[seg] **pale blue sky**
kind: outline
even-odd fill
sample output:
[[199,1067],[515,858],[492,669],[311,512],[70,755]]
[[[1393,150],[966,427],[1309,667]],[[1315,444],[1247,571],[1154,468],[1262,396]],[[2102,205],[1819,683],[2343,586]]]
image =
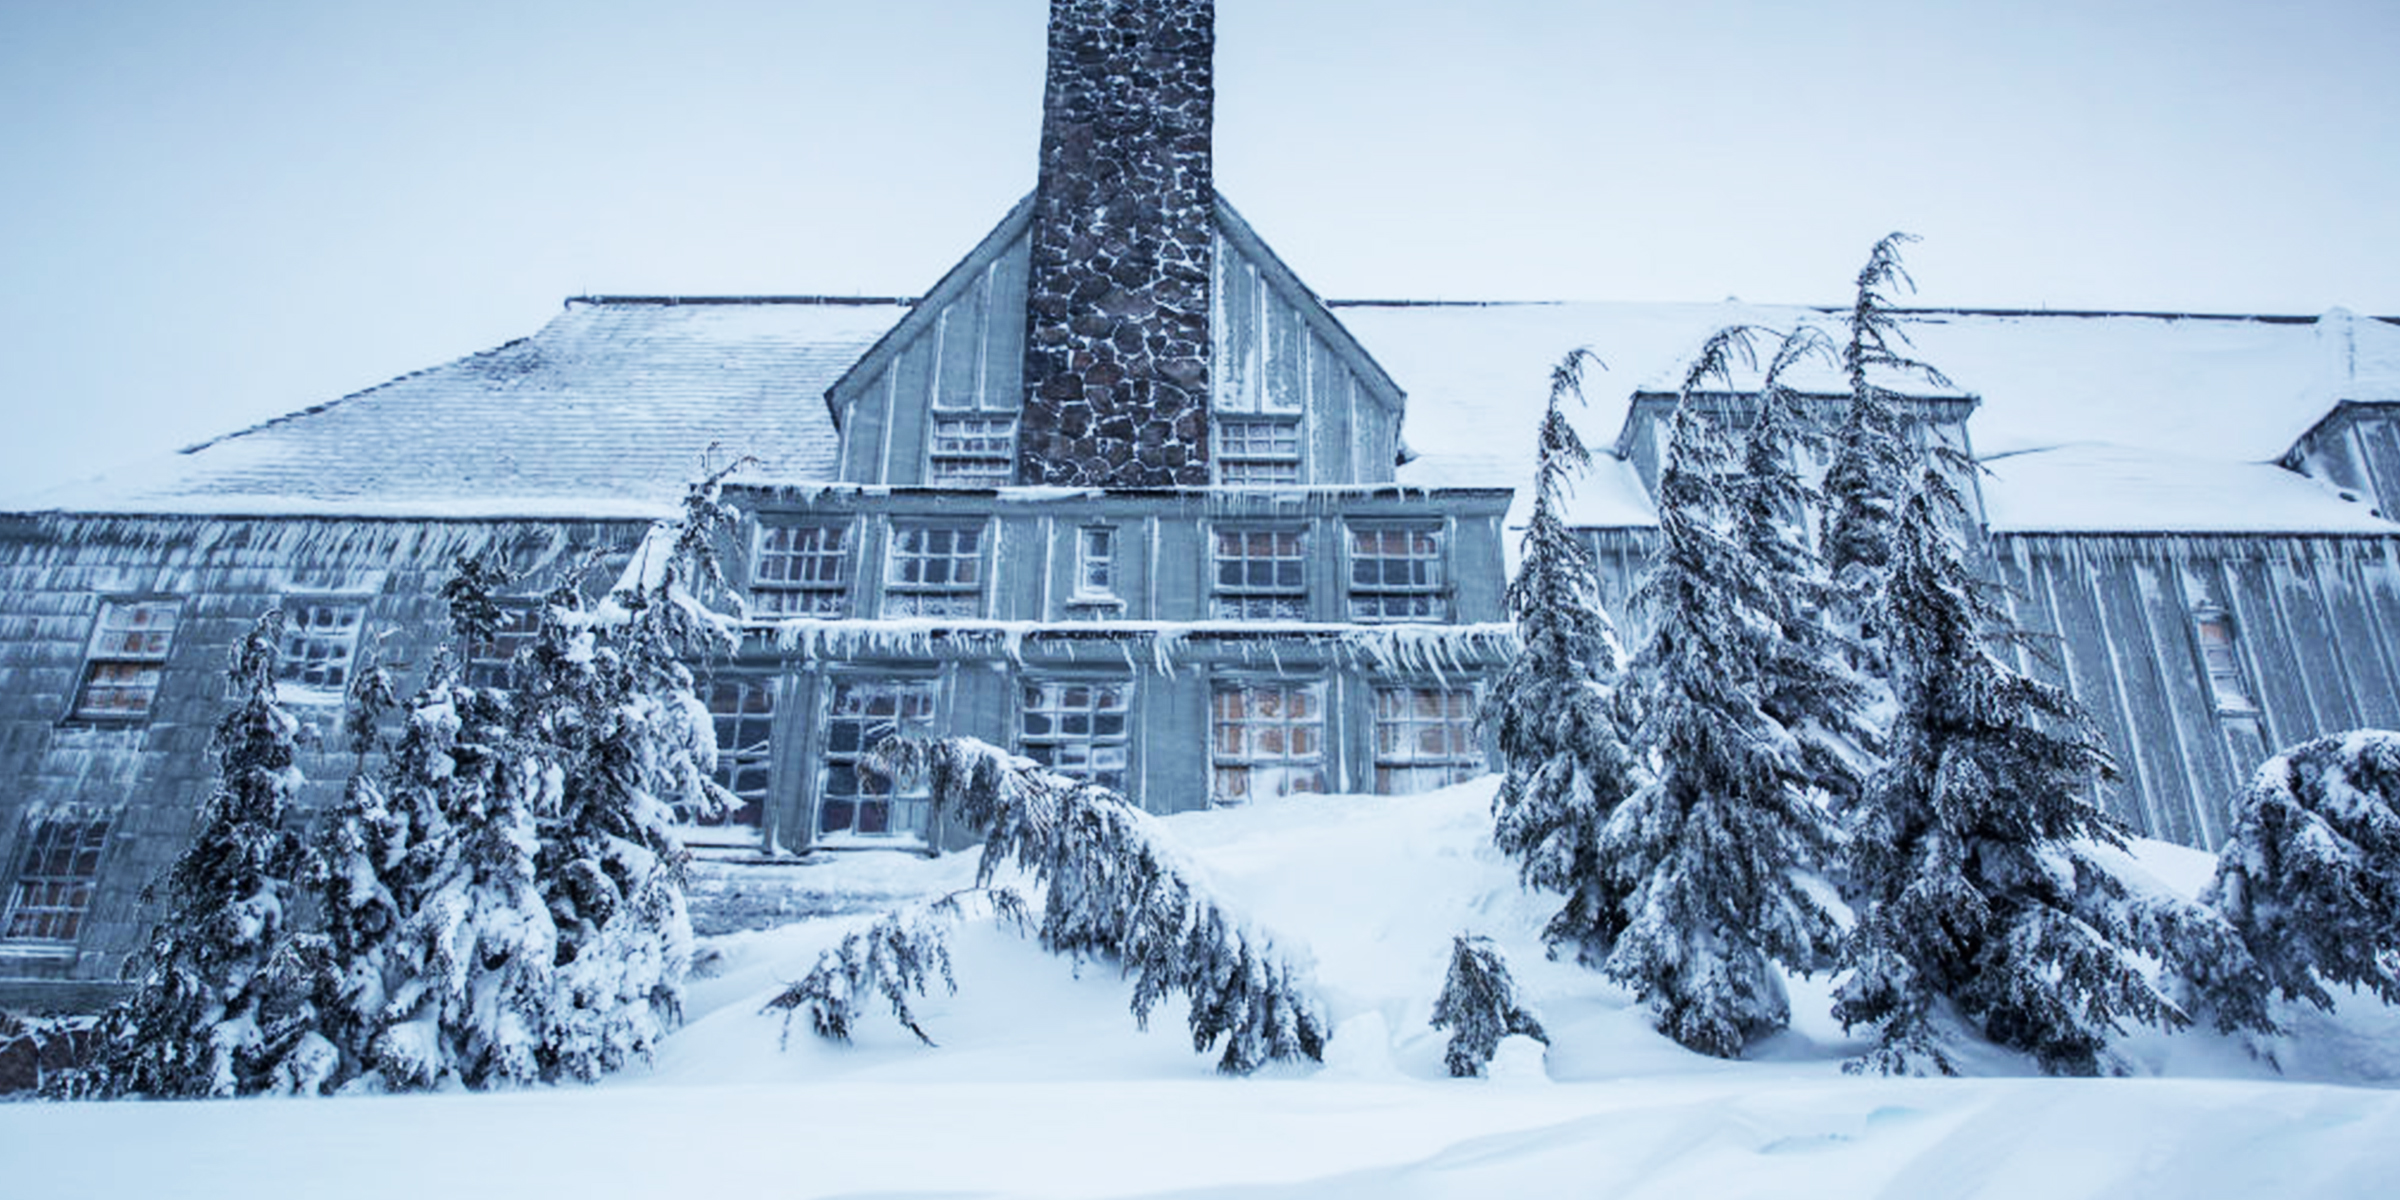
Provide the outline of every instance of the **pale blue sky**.
[[[1033,184],[1045,0],[429,0],[365,5],[321,0],[0,0],[0,495],[10,495],[307,405],[531,332],[576,292],[917,293]],[[2400,7],[2386,0],[2100,0],[1601,3],[1564,0],[1220,0],[1218,184],[1313,287],[1333,297],[1839,300],[1867,244],[1893,227],[1925,235],[1910,263],[1933,304],[2313,313],[2332,306],[2399,315]]]

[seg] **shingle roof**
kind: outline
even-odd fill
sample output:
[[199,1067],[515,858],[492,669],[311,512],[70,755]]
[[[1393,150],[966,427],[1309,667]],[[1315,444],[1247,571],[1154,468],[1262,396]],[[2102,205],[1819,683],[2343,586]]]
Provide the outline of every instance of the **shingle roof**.
[[839,447],[822,395],[830,382],[907,310],[903,302],[760,298],[731,303],[660,298],[580,299],[533,336],[410,375],[111,475],[34,497],[34,508],[91,512],[441,516],[647,516],[667,510],[707,460],[746,454],[761,460],[756,473],[783,482],[831,479]]

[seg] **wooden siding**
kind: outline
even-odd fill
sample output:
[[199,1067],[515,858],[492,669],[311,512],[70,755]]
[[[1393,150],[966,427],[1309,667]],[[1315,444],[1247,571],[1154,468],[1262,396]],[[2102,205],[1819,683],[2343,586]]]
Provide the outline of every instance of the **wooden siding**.
[[[39,1006],[88,1000],[91,982],[113,981],[155,916],[139,895],[180,854],[213,776],[208,739],[226,704],[224,670],[232,647],[262,613],[292,597],[332,597],[364,605],[364,632],[394,631],[382,650],[412,689],[447,618],[437,591],[457,554],[496,546],[538,587],[585,547],[631,550],[647,523],[477,522],[36,518],[0,527],[0,781],[0,886],[8,885],[28,817],[53,812],[106,814],[112,822],[83,936],[71,955],[31,955],[0,945],[0,1003]],[[183,605],[161,681],[146,720],[118,722],[83,720],[71,715],[94,623],[104,600],[135,596],[179,599]],[[338,707],[293,707],[315,737],[300,759],[309,804],[330,803],[353,765],[340,736]]]
[[850,482],[907,486],[925,483],[931,411],[1015,415],[1021,406],[1028,245],[1020,225],[1012,239],[977,250],[831,393],[842,431],[841,479]]
[[1247,232],[1221,223],[1215,254],[1217,277],[1212,297],[1212,410],[1223,414],[1297,414],[1303,422],[1302,483],[1348,487],[1389,483],[1394,477],[1401,424],[1401,396],[1317,300]]
[[[2069,685],[2100,725],[2124,778],[2104,791],[2107,805],[2147,835],[2213,849],[2226,834],[2228,803],[2267,751],[2359,726],[2388,726],[2400,713],[2400,546],[2391,539],[2283,536],[2096,536],[1999,534],[1993,547],[2019,623],[2044,639],[2024,654],[2024,665],[2039,677]],[[2250,708],[2220,702],[2201,656],[2197,623],[2204,610],[2220,610],[2230,618]]]

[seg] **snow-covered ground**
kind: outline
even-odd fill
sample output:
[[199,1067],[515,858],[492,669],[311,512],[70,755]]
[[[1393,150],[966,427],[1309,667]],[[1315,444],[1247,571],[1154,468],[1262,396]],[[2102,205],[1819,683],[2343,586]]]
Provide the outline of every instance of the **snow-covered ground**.
[[[592,1088],[342,1100],[0,1105],[0,1196],[53,1197],[809,1196],[1916,1197],[2391,1196],[2400,1147],[2400,1013],[2355,996],[2333,1017],[2294,1013],[2280,1074],[2214,1035],[2137,1033],[2123,1044],[2135,1078],[2053,1081],[1996,1052],[1971,1057],[1970,1080],[1892,1080],[1843,1076],[1838,1064],[1856,1049],[1825,1014],[1826,979],[1794,981],[1795,1027],[1738,1064],[1698,1058],[1655,1035],[1625,994],[1583,969],[1544,961],[1534,935],[1547,911],[1488,846],[1489,779],[1425,796],[1300,798],[1166,821],[1225,895],[1288,948],[1306,948],[1334,1032],[1325,1067],[1222,1079],[1184,1037],[1181,1011],[1165,1007],[1139,1032],[1113,969],[1054,958],[990,922],[970,923],[954,939],[959,991],[918,1005],[932,1049],[875,1013],[854,1046],[829,1046],[796,1026],[786,1049],[765,1002],[862,916],[714,939],[714,973],[692,983],[688,1026],[668,1041],[654,1066]],[[1495,937],[1554,1045],[1506,1044],[1491,1080],[1456,1081],[1442,1073],[1443,1034],[1425,1027],[1454,932]],[[861,853],[821,870],[865,889],[939,891],[970,883],[972,860]],[[2208,856],[2146,844],[2140,862],[2186,892],[2206,878]]]

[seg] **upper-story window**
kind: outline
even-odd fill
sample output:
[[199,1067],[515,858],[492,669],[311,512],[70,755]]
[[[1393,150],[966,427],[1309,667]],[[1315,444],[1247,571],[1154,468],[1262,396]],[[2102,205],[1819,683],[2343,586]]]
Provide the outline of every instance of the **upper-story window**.
[[1352,620],[1362,622],[1443,622],[1450,616],[1440,531],[1433,528],[1354,528],[1350,530],[1349,582],[1349,611]]
[[534,599],[507,599],[499,601],[501,618],[487,636],[476,640],[468,646],[464,674],[465,682],[471,687],[505,689],[510,687],[514,661],[518,653],[537,639],[543,613],[543,603]]
[[0,941],[66,944],[75,942],[93,898],[110,823],[105,818],[52,817],[28,821],[23,828],[16,871],[0,921]]
[[2234,628],[2229,614],[2213,606],[2204,606],[2195,613],[2196,630],[2203,663],[2216,706],[2221,710],[2249,712],[2257,708],[2245,683]]
[[1308,615],[1304,562],[1305,532],[1295,528],[1277,529],[1219,529],[1214,533],[1212,615],[1219,619],[1304,620]]
[[771,525],[760,529],[752,565],[750,605],[753,613],[763,616],[841,617],[848,612],[848,525]]
[[96,622],[74,708],[75,717],[98,720],[138,720],[148,716],[160,685],[182,606],[178,600],[104,601]]
[[1229,486],[1298,484],[1301,479],[1301,422],[1298,416],[1238,416],[1217,415],[1212,422],[1216,435],[1215,460],[1218,483]]
[[1014,481],[1016,418],[1012,416],[947,416],[936,414],[933,419],[926,480],[934,487],[1005,487]]
[[893,529],[886,570],[884,613],[888,616],[977,617],[982,612],[982,585],[981,526],[921,525],[896,525]]
[[1116,569],[1115,562],[1116,530],[1109,526],[1086,526],[1078,529],[1074,599],[1086,601],[1113,599],[1116,595]]
[[332,600],[287,600],[284,607],[285,629],[277,671],[279,692],[286,703],[323,703],[339,701],[350,680],[352,665],[366,607],[361,602]]

